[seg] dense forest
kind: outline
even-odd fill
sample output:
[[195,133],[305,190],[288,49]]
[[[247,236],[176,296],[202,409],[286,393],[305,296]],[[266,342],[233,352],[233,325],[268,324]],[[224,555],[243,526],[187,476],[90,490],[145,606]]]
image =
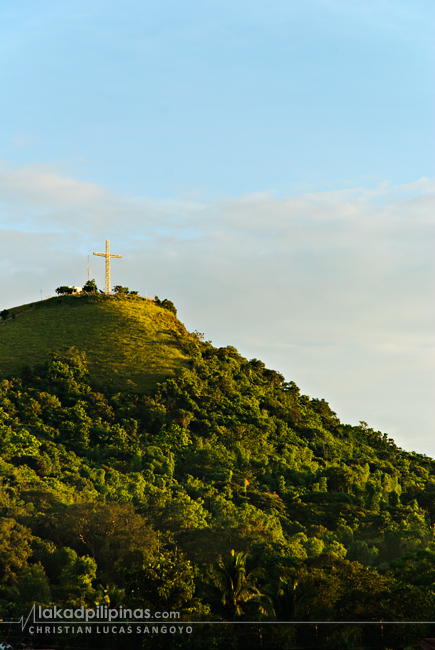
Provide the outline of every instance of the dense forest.
[[[435,636],[435,624],[382,624],[378,621],[432,621],[435,613],[435,463],[431,458],[398,448],[392,439],[361,422],[359,426],[343,425],[325,400],[301,395],[298,386],[256,359],[246,360],[232,347],[216,348],[197,333],[183,340],[191,365],[159,385],[153,393],[121,392],[95,385],[83,353],[72,347],[52,353],[50,361],[22,369],[21,377],[1,379],[0,391],[0,618],[7,622],[27,615],[32,605],[74,607],[142,607],[181,612],[181,619],[194,622],[192,634],[94,638],[72,634],[32,640],[37,648],[119,648],[126,643],[132,648],[418,648],[420,638]],[[29,636],[3,624],[0,636],[15,648],[29,647]],[[217,621],[238,623],[217,625]]]

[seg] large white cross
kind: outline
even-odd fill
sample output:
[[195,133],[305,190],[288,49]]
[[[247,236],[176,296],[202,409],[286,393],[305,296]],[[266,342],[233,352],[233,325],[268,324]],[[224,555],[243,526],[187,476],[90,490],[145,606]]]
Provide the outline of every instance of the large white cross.
[[98,253],[94,252],[93,255],[101,256],[106,258],[105,273],[105,291],[106,295],[110,294],[110,258],[123,258],[119,255],[110,254],[109,247],[109,240],[106,240],[106,253]]

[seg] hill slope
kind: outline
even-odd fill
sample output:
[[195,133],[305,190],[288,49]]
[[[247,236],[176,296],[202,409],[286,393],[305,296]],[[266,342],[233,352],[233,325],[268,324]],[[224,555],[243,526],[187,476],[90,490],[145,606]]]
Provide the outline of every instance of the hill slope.
[[[256,359],[246,360],[231,346],[219,349],[186,332],[172,314],[139,299],[69,298],[40,304],[0,327],[12,359],[14,342],[23,362],[23,341],[33,341],[42,355],[44,326],[51,337],[50,346],[70,344],[74,326],[86,342],[89,359],[100,353],[102,366],[94,361],[89,375],[85,357],[73,349],[51,353],[48,360],[19,378],[0,381],[0,642],[2,623],[27,615],[31,606],[92,607],[96,604],[182,611],[182,620],[241,620],[245,626],[195,627],[197,645],[178,637],[180,650],[206,647],[261,650],[363,648],[409,650],[424,636],[435,638],[435,462],[431,458],[402,450],[389,437],[361,422],[359,426],[344,425],[324,400],[301,395],[298,386]],[[108,372],[121,359],[124,382],[135,368],[150,385],[159,375],[148,358],[148,366],[134,366],[136,351],[126,335],[139,338],[138,354],[162,353],[162,368],[174,373],[147,395],[132,391],[95,390],[94,372]],[[119,647],[116,637],[60,636],[49,627],[43,647],[106,650]],[[163,650],[175,647],[168,633],[168,642],[145,641],[136,633],[129,638],[129,648]],[[379,625],[380,621],[430,621],[427,625]],[[320,625],[313,621],[349,621],[346,625]],[[261,624],[292,621],[292,626]],[[12,639],[16,648],[22,640],[17,634]],[[18,346],[20,332],[28,335]]]
[[81,297],[65,296],[14,308],[10,312],[10,318],[0,326],[0,370],[3,377],[19,374],[23,365],[33,365],[46,361],[52,351],[66,346],[74,346],[86,353],[91,374],[96,384],[110,386],[117,389],[150,390],[179,368],[188,365],[186,353],[182,350],[182,344],[187,335],[185,328],[172,313],[141,297],[90,295]]

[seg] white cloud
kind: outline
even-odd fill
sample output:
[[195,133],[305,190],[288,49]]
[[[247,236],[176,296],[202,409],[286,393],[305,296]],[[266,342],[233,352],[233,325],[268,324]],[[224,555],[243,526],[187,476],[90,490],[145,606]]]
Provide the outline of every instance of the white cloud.
[[81,182],[71,178],[63,176],[50,166],[42,165],[12,168],[3,163],[0,168],[0,196],[6,201],[13,205],[54,207],[58,208],[93,204],[106,198],[108,194],[105,190],[94,184]]
[[[203,331],[216,345],[233,344],[246,356],[260,358],[300,384],[304,392],[327,399],[342,419],[356,424],[360,418],[394,436],[402,446],[435,455],[435,445],[430,436],[434,422],[433,399],[434,378],[433,295],[433,183],[426,179],[396,187],[384,184],[372,189],[367,188],[276,198],[268,192],[237,199],[196,197],[162,202],[141,197],[127,197],[111,193],[96,185],[65,177],[54,169],[30,168],[3,171],[0,180],[0,199],[5,207],[0,266],[3,275],[2,304],[8,306],[38,299],[41,287],[45,296],[61,283],[84,283],[86,254],[99,249],[109,237],[113,251],[124,256],[112,270],[117,283],[174,300],[187,327]],[[103,283],[104,264],[94,257],[90,262],[98,282]]]

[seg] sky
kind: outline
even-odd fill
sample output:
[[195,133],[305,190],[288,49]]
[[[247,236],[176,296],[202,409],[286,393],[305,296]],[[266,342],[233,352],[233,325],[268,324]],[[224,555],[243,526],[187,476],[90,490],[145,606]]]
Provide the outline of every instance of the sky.
[[82,285],[87,279],[87,255],[96,284],[104,288],[104,261],[91,254],[104,251],[105,239],[122,259],[111,260],[112,282],[149,295],[172,300],[188,330],[201,332],[217,346],[234,345],[245,358],[258,358],[299,385],[303,394],[326,399],[343,423],[357,424],[361,420],[394,438],[399,446],[435,457],[434,286],[434,6],[432,0],[237,0],[122,0],[38,0],[4,1],[0,8],[0,273],[0,310],[50,296],[60,284]]

